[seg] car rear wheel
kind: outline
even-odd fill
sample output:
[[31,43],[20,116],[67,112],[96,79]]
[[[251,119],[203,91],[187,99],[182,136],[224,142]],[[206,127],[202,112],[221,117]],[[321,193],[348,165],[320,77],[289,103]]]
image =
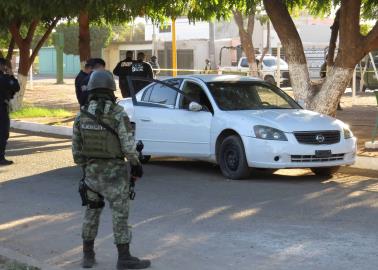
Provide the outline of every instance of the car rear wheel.
[[220,146],[219,157],[219,163],[222,174],[226,177],[230,179],[236,180],[246,178],[249,174],[249,169],[245,154],[244,146],[240,138],[236,135],[232,135],[224,139]]
[[143,164],[144,164],[148,163],[151,157],[150,155],[143,155],[139,156],[139,161]]
[[337,172],[339,170],[340,166],[335,166],[331,167],[321,167],[311,168],[311,170],[315,175],[322,176],[331,176]]

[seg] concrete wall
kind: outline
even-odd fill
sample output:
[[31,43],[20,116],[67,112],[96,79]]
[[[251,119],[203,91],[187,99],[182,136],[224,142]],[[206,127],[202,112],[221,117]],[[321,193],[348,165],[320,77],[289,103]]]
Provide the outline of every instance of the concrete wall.
[[[44,47],[40,49],[38,55],[39,61],[39,65],[38,69],[40,74],[45,75],[56,75],[56,51],[54,47]],[[80,60],[78,55],[68,55],[64,54],[63,59],[63,69],[64,75],[76,75],[80,70]]]

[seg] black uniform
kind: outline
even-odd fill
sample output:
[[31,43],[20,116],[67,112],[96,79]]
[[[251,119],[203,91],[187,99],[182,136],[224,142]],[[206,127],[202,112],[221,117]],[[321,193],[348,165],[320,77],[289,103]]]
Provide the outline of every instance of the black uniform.
[[94,72],[92,71],[88,74],[82,79],[80,85],[81,91],[79,103],[80,103],[80,106],[84,106],[87,102],[89,94],[89,90],[88,92],[87,87],[91,74]]
[[14,94],[20,90],[19,84],[17,80],[14,76],[6,74],[0,71],[0,161],[4,161],[5,150],[8,138],[9,138],[9,132],[10,126],[9,111],[8,106],[9,100],[13,98]]
[[132,72],[131,69],[133,63],[135,63],[136,62],[129,57],[119,62],[113,71],[113,74],[119,77],[119,85],[123,99],[124,98],[130,97],[130,91],[127,82],[126,76],[130,76]]
[[87,97],[87,93],[84,93],[86,89],[87,88],[82,86],[86,86],[89,80],[89,74],[81,70],[75,79],[75,90],[77,99],[80,106],[83,106],[85,103]]
[[[134,76],[152,79],[154,78],[154,74],[151,65],[148,63],[140,60],[137,60],[132,64],[131,69],[131,75]],[[147,85],[151,83],[150,82],[144,81],[140,81],[136,80],[135,82],[134,80],[134,86],[135,94],[138,92]]]

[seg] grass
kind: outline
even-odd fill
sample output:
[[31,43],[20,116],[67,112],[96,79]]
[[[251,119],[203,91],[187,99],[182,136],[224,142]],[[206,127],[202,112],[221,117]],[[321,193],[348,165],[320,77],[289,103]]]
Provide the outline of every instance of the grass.
[[54,109],[38,107],[25,107],[15,112],[11,112],[10,117],[13,118],[28,118],[47,117],[69,117],[73,115],[72,113],[66,110],[62,109]]

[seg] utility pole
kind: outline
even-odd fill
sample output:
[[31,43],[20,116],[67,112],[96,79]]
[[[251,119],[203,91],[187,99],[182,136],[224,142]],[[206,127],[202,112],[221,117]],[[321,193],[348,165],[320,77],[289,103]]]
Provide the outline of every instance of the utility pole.
[[209,22],[209,58],[212,70],[216,68],[215,50],[215,26],[214,22]]
[[54,38],[54,44],[56,51],[56,84],[62,84],[64,83],[63,78],[63,55],[64,41],[64,37],[63,33],[55,33]]
[[157,56],[158,54],[157,44],[156,31],[156,26],[153,22],[152,25],[153,29],[152,40],[152,54],[153,56]]
[[173,77],[177,76],[177,58],[176,41],[176,31],[175,18],[172,18],[172,25],[171,29],[172,33],[172,70],[173,68],[172,75]]

